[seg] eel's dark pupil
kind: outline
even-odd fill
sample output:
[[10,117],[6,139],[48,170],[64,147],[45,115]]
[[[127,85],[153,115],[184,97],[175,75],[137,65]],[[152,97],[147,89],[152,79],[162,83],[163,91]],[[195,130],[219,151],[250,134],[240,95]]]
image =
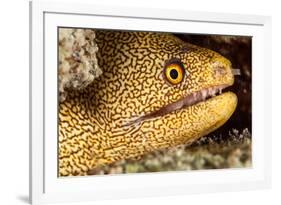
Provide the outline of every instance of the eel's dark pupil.
[[172,79],[177,79],[178,75],[178,71],[174,69],[173,68],[170,72],[170,75]]

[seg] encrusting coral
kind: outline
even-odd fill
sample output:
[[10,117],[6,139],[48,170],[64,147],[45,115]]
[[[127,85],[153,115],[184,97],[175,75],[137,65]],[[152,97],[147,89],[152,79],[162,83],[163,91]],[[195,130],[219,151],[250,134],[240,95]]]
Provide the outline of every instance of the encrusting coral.
[[102,74],[102,71],[98,65],[96,54],[98,51],[98,47],[95,41],[95,31],[91,29],[82,29],[60,28],[59,37],[59,75],[58,73],[59,80],[59,96],[60,102],[64,101],[67,96],[67,89],[83,89],[92,82],[96,78]]

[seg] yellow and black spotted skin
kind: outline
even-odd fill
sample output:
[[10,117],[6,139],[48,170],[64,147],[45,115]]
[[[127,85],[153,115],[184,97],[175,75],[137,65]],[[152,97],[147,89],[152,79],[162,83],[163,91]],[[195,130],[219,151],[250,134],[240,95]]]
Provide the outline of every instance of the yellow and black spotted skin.
[[216,86],[224,85],[228,86],[233,84],[234,78],[231,72],[231,65],[229,61],[215,52],[182,41],[173,35],[162,33],[138,32],[96,31],[96,41],[99,47],[98,56],[99,66],[103,69],[103,74],[84,90],[71,92],[66,100],[59,104],[59,176],[87,175],[89,171],[102,165],[111,163],[122,159],[138,157],[146,153],[159,149],[173,147],[181,144],[190,143],[216,129],[226,122],[235,110],[237,102],[236,94],[229,92],[223,93],[197,103],[182,107],[177,102],[188,96],[196,97],[199,91]]

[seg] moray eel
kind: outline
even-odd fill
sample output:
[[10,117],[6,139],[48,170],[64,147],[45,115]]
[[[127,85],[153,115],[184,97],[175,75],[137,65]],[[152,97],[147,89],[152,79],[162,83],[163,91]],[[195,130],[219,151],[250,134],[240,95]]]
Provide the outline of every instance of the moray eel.
[[220,93],[222,89],[232,85],[234,81],[230,61],[213,51],[184,42],[175,36],[167,33],[104,31],[96,31],[96,41],[99,48],[97,56],[99,64],[104,73],[85,89],[78,91],[71,91],[67,99],[59,104],[59,136],[58,140],[59,164],[59,176],[68,176],[85,175],[95,168],[127,158],[136,158],[152,151],[176,146],[182,144],[189,144],[201,137],[213,131],[224,124],[231,116],[237,106],[237,96],[231,92]]

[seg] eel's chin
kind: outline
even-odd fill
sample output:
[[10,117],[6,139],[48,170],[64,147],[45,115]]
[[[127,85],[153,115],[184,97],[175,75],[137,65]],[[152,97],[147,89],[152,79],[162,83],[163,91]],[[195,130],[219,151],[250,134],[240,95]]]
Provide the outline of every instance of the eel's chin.
[[[206,109],[210,111],[210,112],[207,116],[209,115],[210,119],[209,127],[204,128],[207,130],[201,132],[200,137],[208,134],[212,132],[223,125],[232,115],[236,109],[238,100],[236,94],[233,94],[235,93],[229,91],[221,94],[217,96],[213,97],[202,103],[206,103]],[[213,116],[210,114],[211,113],[213,113]],[[197,105],[200,106],[200,103]]]

